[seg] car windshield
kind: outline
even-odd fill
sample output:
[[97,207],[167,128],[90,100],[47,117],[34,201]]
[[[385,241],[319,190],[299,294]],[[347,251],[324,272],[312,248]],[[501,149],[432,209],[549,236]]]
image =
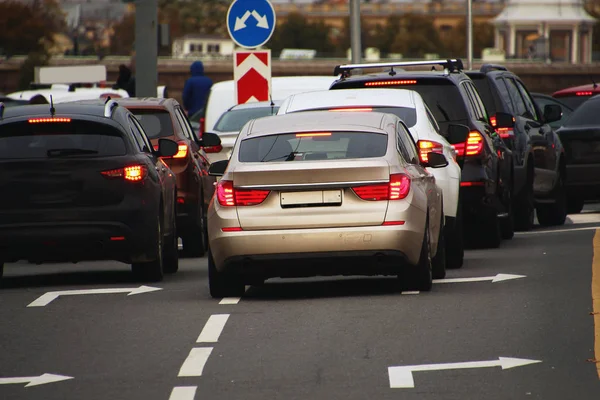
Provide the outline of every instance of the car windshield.
[[136,109],[130,108],[129,110],[134,114],[136,118],[141,124],[149,139],[153,139],[172,136],[174,135],[173,124],[170,113],[166,110],[160,109],[143,109],[145,108]]
[[369,112],[371,111],[376,112],[387,113],[395,115],[399,117],[409,128],[414,126],[417,121],[417,114],[415,108],[403,107],[389,107],[367,106],[354,106],[352,107],[346,107],[319,109],[311,109],[301,110],[302,112],[307,111],[317,111],[321,110],[330,111],[353,111],[362,112],[360,111]]
[[590,96],[577,95],[573,94],[574,95],[563,96],[557,97],[559,100],[574,110],[578,108],[580,106],[590,98]]
[[388,138],[386,134],[363,132],[304,132],[300,133],[288,133],[256,137],[243,140],[240,145],[239,156],[239,162],[270,162],[293,161],[326,160],[331,160],[380,157],[384,156],[387,150],[387,144]]
[[224,113],[217,122],[213,130],[217,132],[239,132],[245,124],[250,120],[267,116],[276,115],[279,109],[279,106],[266,106],[264,107],[257,107],[235,110],[237,109],[230,110]]
[[574,111],[569,118],[563,125],[569,127],[586,126],[596,126],[600,125],[600,114],[598,111],[600,107],[600,96],[596,96],[589,100],[584,103]]

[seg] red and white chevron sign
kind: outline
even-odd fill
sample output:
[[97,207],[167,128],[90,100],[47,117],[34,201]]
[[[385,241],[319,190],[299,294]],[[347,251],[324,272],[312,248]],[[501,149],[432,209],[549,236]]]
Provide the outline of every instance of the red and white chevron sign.
[[234,53],[234,65],[235,99],[238,104],[261,101],[268,101],[271,90],[271,54],[270,50],[263,50],[255,51],[241,50]]

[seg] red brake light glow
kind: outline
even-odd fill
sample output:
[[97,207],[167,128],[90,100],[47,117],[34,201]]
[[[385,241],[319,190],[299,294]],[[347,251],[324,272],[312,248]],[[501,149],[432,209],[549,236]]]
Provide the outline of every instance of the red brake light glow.
[[183,158],[187,157],[188,149],[188,147],[186,143],[179,143],[178,146],[178,152],[172,157],[175,158]]
[[501,138],[503,139],[507,139],[513,136],[514,136],[514,130],[510,128],[496,128],[496,131]]
[[101,174],[108,178],[121,178],[127,181],[134,182],[138,182],[143,180],[147,175],[147,170],[145,166],[139,165],[135,165],[117,169],[102,171]]
[[366,81],[365,86],[369,87],[372,86],[377,86],[398,85],[408,85],[415,84],[418,82],[415,80],[387,80],[385,81],[379,81],[367,82]]
[[592,96],[593,92],[591,91],[579,91],[575,93],[577,97],[578,96]]
[[454,148],[458,156],[473,156],[480,155],[483,151],[483,138],[481,134],[477,131],[471,131],[468,136],[466,143],[460,143],[453,145]]
[[299,133],[294,136],[298,137],[321,137],[330,136],[332,135],[331,132],[314,132],[310,133]]
[[204,152],[207,153],[218,153],[222,151],[223,149],[222,145],[218,145],[216,146],[211,146],[203,147]]
[[422,163],[428,163],[428,154],[431,152],[443,153],[443,145],[437,142],[433,141],[424,140],[420,140],[416,143],[419,149],[419,158]]
[[243,230],[241,227],[224,227],[220,229],[223,231],[221,232],[239,232]]
[[373,201],[392,200],[400,200],[406,198],[410,190],[410,179],[407,175],[401,174],[392,174],[388,183],[369,185],[353,187],[352,189],[357,196],[363,200]]
[[479,186],[483,186],[486,184],[482,181],[464,181],[460,183],[461,188],[462,187],[468,187]]
[[374,110],[370,107],[360,107],[358,108],[345,108],[331,109],[328,111],[337,112],[353,112],[372,111]]
[[69,123],[71,122],[71,118],[57,118],[52,117],[48,118],[33,118],[28,120],[28,122],[33,124],[36,123]]
[[497,125],[497,120],[496,116],[492,116],[488,119],[490,119],[490,122],[491,126],[495,128]]
[[217,185],[217,199],[220,205],[225,207],[238,206],[251,206],[261,204],[268,196],[270,192],[269,190],[241,189],[237,189],[233,187],[233,182],[231,181],[220,180]]

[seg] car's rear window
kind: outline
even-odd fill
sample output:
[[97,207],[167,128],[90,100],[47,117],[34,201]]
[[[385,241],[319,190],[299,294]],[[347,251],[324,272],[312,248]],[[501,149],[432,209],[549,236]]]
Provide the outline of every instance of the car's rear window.
[[[397,116],[404,121],[404,122],[409,128],[414,126],[417,121],[417,114],[415,108],[405,107],[396,107],[360,106],[355,107],[338,107],[324,109],[325,110],[330,111],[346,111],[367,112],[371,111],[374,112],[378,112],[392,114]],[[301,111],[314,111],[323,110],[323,109],[307,109]]]
[[599,111],[600,107],[600,94],[594,98],[584,103],[573,112],[564,124],[564,126],[568,127],[587,126],[600,126],[600,115]]
[[578,96],[574,94],[573,95],[563,96],[557,97],[560,101],[564,103],[572,109],[576,109],[589,99],[590,99],[590,96],[581,96],[583,95]]
[[69,122],[33,123],[27,121],[11,123],[0,125],[0,159],[35,159],[69,157],[102,157],[126,155],[127,149],[122,134],[118,129],[108,125],[90,121],[74,120]]
[[138,109],[130,108],[129,110],[132,112],[141,124],[149,139],[154,139],[164,137],[168,137],[174,135],[173,124],[170,113],[166,110],[154,109]]
[[270,162],[349,159],[381,157],[386,154],[388,138],[386,134],[363,132],[313,132],[289,133],[256,137],[243,140],[240,144],[239,161],[244,162]]
[[[488,79],[483,75],[475,74],[477,75],[469,75],[473,82],[482,100],[487,111],[488,115],[492,115],[496,113],[496,107],[492,91]],[[499,84],[503,84],[501,81]]]
[[253,119],[259,118],[267,116],[276,115],[279,109],[279,106],[274,106],[272,107],[268,106],[266,107],[260,107],[226,111],[228,112],[223,113],[215,125],[216,126],[212,129],[217,132],[239,132],[247,122]]
[[[463,122],[469,119],[468,112],[463,99],[458,88],[453,82],[446,78],[432,77],[428,78],[420,77],[413,78],[395,76],[389,80],[389,84],[383,84],[381,79],[370,81],[348,81],[335,84],[330,89],[359,88],[393,88],[414,90],[420,94],[425,102],[429,107],[438,123],[457,122]],[[403,82],[400,84],[393,83],[399,81]],[[376,81],[377,85],[371,85]],[[406,83],[413,81],[417,83]]]

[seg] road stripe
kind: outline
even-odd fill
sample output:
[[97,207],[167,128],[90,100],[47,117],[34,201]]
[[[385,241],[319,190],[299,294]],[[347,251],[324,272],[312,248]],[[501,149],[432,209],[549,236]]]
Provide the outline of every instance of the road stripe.
[[193,400],[196,394],[197,386],[182,386],[180,387],[174,387],[168,400]]
[[211,346],[207,348],[193,348],[184,362],[179,372],[178,377],[194,377],[201,376],[205,365],[213,349]]
[[210,316],[198,338],[196,343],[209,342],[217,342],[222,331],[230,315],[231,314],[216,314]]
[[229,298],[224,298],[218,303],[221,305],[233,305],[238,304],[238,302],[242,299],[239,297],[227,297]]
[[592,283],[591,287],[592,291],[592,297],[594,317],[595,347],[594,345],[597,374],[600,380],[600,230],[597,230],[593,242],[593,246],[594,250],[592,268]]
[[400,293],[403,295],[417,295],[421,293],[418,291],[404,291]]
[[588,230],[596,230],[600,228],[600,226],[592,226],[590,227],[574,228],[550,230],[534,230],[526,232],[515,232],[515,235],[523,236],[528,235],[535,235],[542,234],[557,233],[572,232]]

